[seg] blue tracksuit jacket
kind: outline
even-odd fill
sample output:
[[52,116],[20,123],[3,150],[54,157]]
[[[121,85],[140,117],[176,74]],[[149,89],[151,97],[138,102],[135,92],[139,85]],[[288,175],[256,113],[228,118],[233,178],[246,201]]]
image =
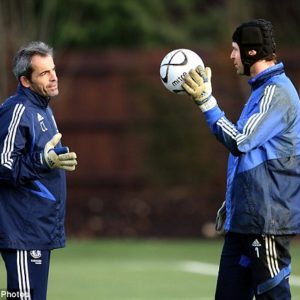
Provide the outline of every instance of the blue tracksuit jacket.
[[276,235],[300,233],[300,106],[299,97],[293,85],[284,72],[284,65],[280,63],[267,69],[248,81],[253,90],[246,104],[236,125],[232,124],[225,116],[218,106],[205,113],[206,119],[212,131],[220,142],[224,144],[230,151],[227,175],[226,206],[226,217],[225,230],[239,233],[254,234],[272,234]]
[[63,247],[65,243],[64,228],[66,189],[65,171],[58,169],[50,169],[44,165],[42,157],[44,146],[58,131],[52,111],[48,105],[49,99],[40,96],[30,90],[19,85],[16,95],[9,98],[0,106],[0,151],[1,155],[0,170],[0,248],[22,249],[26,250],[35,249],[43,250]]

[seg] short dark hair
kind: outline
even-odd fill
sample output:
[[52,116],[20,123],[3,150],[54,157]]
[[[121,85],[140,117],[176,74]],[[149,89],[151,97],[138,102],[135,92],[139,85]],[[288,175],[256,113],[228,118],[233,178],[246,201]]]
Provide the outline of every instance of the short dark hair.
[[27,45],[20,48],[14,58],[13,63],[13,73],[17,79],[18,80],[19,80],[21,76],[25,76],[26,78],[31,79],[31,76],[33,71],[31,62],[34,55],[39,55],[44,57],[49,55],[53,57],[53,48],[52,48],[43,42],[39,41],[33,41],[28,44]]

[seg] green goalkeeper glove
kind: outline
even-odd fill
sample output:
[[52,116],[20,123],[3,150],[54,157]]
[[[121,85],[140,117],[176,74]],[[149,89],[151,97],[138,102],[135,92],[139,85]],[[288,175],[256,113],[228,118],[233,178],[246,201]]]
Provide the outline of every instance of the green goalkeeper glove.
[[212,95],[211,75],[212,76],[211,70],[208,66],[204,69],[202,66],[198,66],[196,69],[192,69],[189,73],[185,78],[182,86],[187,93],[192,97],[195,102],[204,113],[217,105],[216,99]]
[[44,150],[44,160],[48,167],[51,168],[60,168],[69,171],[74,171],[77,165],[77,157],[75,152],[69,152],[69,150],[67,147],[63,147],[55,148],[55,147],[59,142],[62,136],[60,133],[56,133],[50,141],[46,143]]

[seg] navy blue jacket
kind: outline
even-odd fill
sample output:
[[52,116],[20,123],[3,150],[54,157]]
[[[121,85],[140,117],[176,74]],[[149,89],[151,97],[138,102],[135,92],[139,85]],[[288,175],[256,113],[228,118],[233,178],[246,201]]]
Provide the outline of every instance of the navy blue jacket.
[[0,151],[1,155],[0,170],[0,248],[22,249],[27,250],[36,249],[40,250],[64,247],[65,243],[64,224],[66,192],[66,184],[65,171],[58,169],[50,169],[43,163],[43,150],[45,145],[58,131],[52,111],[48,105],[49,99],[38,95],[29,89],[19,85],[17,93],[6,100],[0,107]]
[[269,234],[280,235],[300,233],[300,104],[299,97],[295,88],[285,73],[283,64],[279,63],[267,69],[248,81],[253,90],[246,104],[236,125],[232,124],[225,116],[218,106],[214,107],[205,114],[208,124],[218,140],[224,144],[230,151],[227,175],[226,206],[227,215],[225,226],[226,231],[250,234]]

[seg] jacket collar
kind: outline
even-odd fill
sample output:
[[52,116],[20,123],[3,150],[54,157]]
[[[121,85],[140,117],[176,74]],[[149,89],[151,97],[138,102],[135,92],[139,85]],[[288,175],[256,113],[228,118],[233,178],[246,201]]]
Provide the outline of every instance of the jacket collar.
[[21,95],[25,95],[32,103],[43,108],[45,108],[48,106],[50,99],[50,97],[45,97],[38,94],[30,89],[23,86],[21,84],[18,85],[17,93]]
[[282,62],[268,68],[254,77],[252,78],[248,81],[249,85],[251,85],[252,89],[256,89],[262,85],[273,76],[278,75],[284,73],[284,66]]

